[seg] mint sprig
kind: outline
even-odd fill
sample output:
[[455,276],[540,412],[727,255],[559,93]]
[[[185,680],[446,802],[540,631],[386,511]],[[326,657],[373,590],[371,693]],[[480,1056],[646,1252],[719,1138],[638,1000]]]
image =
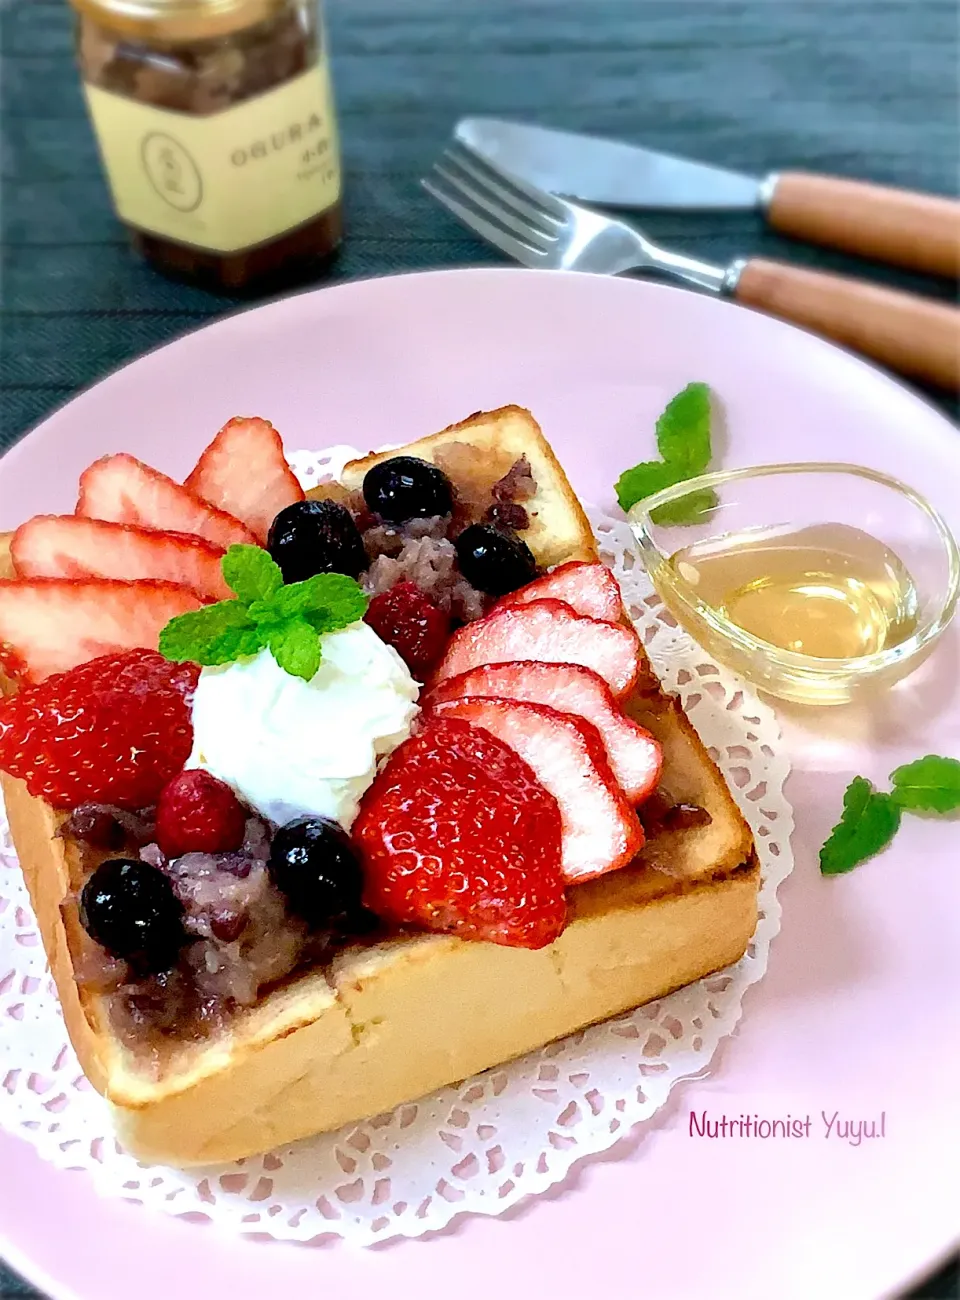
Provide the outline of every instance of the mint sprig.
[[891,774],[892,792],[876,791],[868,779],[858,776],[851,781],[844,795],[843,815],[820,850],[820,868],[823,875],[844,874],[887,847],[899,828],[902,812],[928,812],[943,814],[960,810],[960,761],[947,757],[929,755],[898,768]]
[[[712,453],[711,432],[711,401],[709,385],[697,382],[689,384],[669,402],[656,424],[656,439],[662,460],[643,462],[625,471],[617,481],[616,492],[620,506],[625,512],[638,502],[664,489],[697,476],[708,469]],[[719,502],[713,490],[701,490],[659,508],[653,514],[654,523],[667,525],[696,523]]]
[[206,666],[223,665],[268,648],[281,669],[308,682],[316,673],[321,661],[320,635],[345,628],[363,617],[368,601],[355,579],[336,573],[318,574],[302,582],[284,585],[281,569],[266,551],[251,545],[231,545],[220,563],[225,581],[237,597],[173,618],[162,630],[159,640],[160,653],[174,662],[190,661]]

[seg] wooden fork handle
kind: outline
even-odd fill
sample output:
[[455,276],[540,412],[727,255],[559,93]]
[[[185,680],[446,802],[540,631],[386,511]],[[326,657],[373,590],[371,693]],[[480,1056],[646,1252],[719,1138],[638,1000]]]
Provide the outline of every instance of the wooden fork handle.
[[858,351],[903,374],[949,389],[960,389],[960,308],[861,281],[758,258],[744,262],[732,295],[740,302],[796,323]]
[[960,202],[948,198],[812,173],[784,172],[769,179],[773,190],[766,209],[769,223],[779,231],[802,240],[830,246],[884,262],[947,277],[960,277]]

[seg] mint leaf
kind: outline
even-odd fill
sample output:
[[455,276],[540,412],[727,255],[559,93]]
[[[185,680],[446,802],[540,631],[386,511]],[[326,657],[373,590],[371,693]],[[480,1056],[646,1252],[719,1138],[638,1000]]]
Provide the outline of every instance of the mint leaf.
[[207,647],[204,657],[193,660],[205,666],[213,666],[237,661],[242,658],[256,655],[263,647],[261,638],[255,628],[228,628],[214,642]]
[[913,762],[897,768],[890,777],[893,787],[892,797],[901,808],[909,810],[945,813],[956,811],[960,806],[960,760],[934,755],[928,755]]
[[356,581],[346,575],[334,573],[316,575],[302,582],[282,588],[272,603],[273,608],[284,617],[293,615],[306,617],[318,630],[333,631],[348,626],[362,618],[368,605],[368,599]]
[[[684,481],[688,476],[675,465],[657,461],[642,463],[625,472],[617,482],[616,489],[619,502],[625,513],[633,505],[662,490]],[[661,525],[677,525],[701,522],[706,513],[720,503],[713,489],[702,489],[656,509],[651,516],[654,522]]]
[[[641,463],[624,472],[617,481],[616,492],[620,506],[625,511],[657,492],[699,475],[708,468],[711,456],[711,422],[710,389],[705,383],[691,383],[671,400],[657,421],[656,436],[662,460]],[[683,525],[701,522],[707,513],[718,505],[718,498],[712,490],[702,490],[658,508],[652,516],[654,522],[663,525]]]
[[677,479],[699,475],[707,469],[711,458],[711,411],[709,386],[704,383],[690,383],[670,401],[656,424],[657,445],[663,460],[683,470]]
[[890,795],[876,792],[869,781],[859,776],[852,780],[844,795],[844,808],[840,821],[820,850],[820,868],[823,875],[830,875],[846,873],[887,846],[893,838],[900,824],[900,807]]
[[634,505],[652,495],[683,480],[686,476],[681,468],[659,461],[641,463],[625,471],[618,480],[615,489],[620,507],[626,512]]
[[283,622],[283,615],[277,610],[273,600],[255,600],[247,608],[249,617],[258,627]]
[[686,525],[704,522],[708,513],[719,505],[719,498],[713,489],[700,489],[661,506],[651,512],[651,518],[657,525]]
[[242,656],[256,653],[263,646],[260,636],[245,607],[240,601],[225,601],[175,617],[160,631],[159,652],[168,659],[176,662],[189,661],[209,666],[230,662]]
[[249,607],[250,616],[258,624],[280,622],[291,617],[304,617],[322,631],[338,630],[360,619],[366,611],[368,599],[356,581],[344,574],[328,573],[316,575],[299,583],[283,586],[271,599],[254,601]]
[[235,544],[228,549],[221,562],[223,578],[244,604],[249,605],[255,602],[271,600],[283,585],[282,571],[265,549],[253,545]]
[[321,660],[320,638],[317,631],[303,618],[290,618],[268,630],[267,640],[270,650],[279,666],[286,672],[307,681],[311,680],[318,670]]

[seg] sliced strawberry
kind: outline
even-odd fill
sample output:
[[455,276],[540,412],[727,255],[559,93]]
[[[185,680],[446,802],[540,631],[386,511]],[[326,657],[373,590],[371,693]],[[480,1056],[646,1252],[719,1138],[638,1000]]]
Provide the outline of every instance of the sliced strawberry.
[[80,516],[157,530],[191,533],[225,549],[235,543],[255,544],[258,540],[245,525],[231,515],[210,505],[172,479],[126,453],[102,457],[81,474],[79,499],[75,513]]
[[599,732],[590,722],[543,705],[492,699],[467,699],[438,704],[433,712],[442,718],[456,718],[487,730],[512,749],[528,764],[541,783],[558,801],[562,823],[562,867],[567,881],[583,881],[624,866],[636,855],[645,840],[640,823],[611,772]]
[[481,666],[439,683],[420,703],[426,708],[454,699],[481,697],[517,700],[546,705],[564,713],[576,715],[593,724],[600,734],[610,766],[617,781],[631,802],[638,803],[652,793],[659,779],[662,762],[662,752],[659,744],[645,729],[623,715],[606,683],[598,674],[582,666],[528,661]]
[[564,601],[545,599],[522,605],[495,609],[490,615],[467,625],[454,634],[447,651],[434,676],[434,683],[481,665],[524,660],[576,664],[592,669],[604,679],[618,698],[627,694],[636,682],[639,670],[639,641],[633,629],[578,615]]
[[222,549],[193,534],[160,531],[72,516],[37,516],[20,526],[11,539],[11,552],[18,574],[25,578],[48,577],[74,578],[93,577],[127,580],[145,579],[170,582],[193,589],[203,600],[220,601],[233,596],[221,573]]
[[527,603],[546,598],[560,599],[566,603],[578,614],[612,623],[620,623],[624,613],[620,589],[612,572],[603,564],[578,561],[571,561],[502,598],[496,608]]
[[389,922],[454,933],[457,937],[533,949],[542,948],[560,936],[566,920],[565,882],[561,869],[561,818],[556,802],[513,749],[488,732],[454,719],[432,717],[420,731],[394,751],[366,794],[352,834],[363,858],[366,906]]
[[205,450],[183,486],[213,506],[238,518],[252,531],[261,543],[265,543],[270,526],[279,511],[304,498],[304,493],[284,456],[281,437],[271,423],[263,419],[235,417],[224,426]]
[[156,650],[160,631],[172,617],[199,608],[203,602],[190,589],[167,582],[39,578],[31,580],[0,580],[0,647],[28,681],[40,682],[54,673],[63,672],[95,658],[135,647]]

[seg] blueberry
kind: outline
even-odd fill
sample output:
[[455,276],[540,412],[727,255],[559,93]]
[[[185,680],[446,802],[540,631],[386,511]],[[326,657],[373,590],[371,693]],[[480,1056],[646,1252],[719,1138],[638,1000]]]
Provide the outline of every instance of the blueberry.
[[288,822],[277,831],[272,842],[268,872],[274,884],[286,897],[290,909],[314,928],[354,928],[366,915],[361,903],[362,872],[347,835],[337,823],[327,818],[303,816]]
[[527,584],[537,576],[536,560],[526,543],[512,530],[501,525],[485,523],[468,526],[456,539],[455,544],[459,566],[464,577],[479,591],[497,596],[505,595]]
[[167,971],[175,964],[179,951],[187,939],[183,924],[184,909],[167,876],[158,868],[138,859],[109,859],[100,864],[84,885],[80,898],[80,921],[87,933],[112,956],[127,960],[141,973]]
[[320,573],[337,572],[356,578],[367,567],[368,561],[360,532],[348,509],[337,501],[308,499],[291,505],[281,510],[272,523],[268,536],[267,549],[280,567],[286,584],[301,581]]
[[399,456],[381,462],[370,469],[364,478],[362,490],[368,508],[387,522],[399,523],[415,517],[443,516],[451,513],[453,504],[450,481],[438,467],[424,460],[410,456]]

